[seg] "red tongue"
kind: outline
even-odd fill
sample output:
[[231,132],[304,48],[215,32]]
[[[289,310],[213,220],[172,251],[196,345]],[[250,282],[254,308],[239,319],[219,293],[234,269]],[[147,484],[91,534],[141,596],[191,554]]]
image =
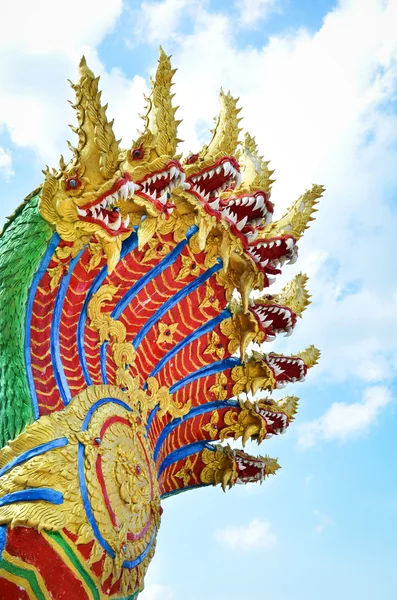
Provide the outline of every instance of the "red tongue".
[[118,218],[120,213],[118,211],[112,210],[114,211],[108,212],[109,218],[109,223],[112,223],[116,222]]

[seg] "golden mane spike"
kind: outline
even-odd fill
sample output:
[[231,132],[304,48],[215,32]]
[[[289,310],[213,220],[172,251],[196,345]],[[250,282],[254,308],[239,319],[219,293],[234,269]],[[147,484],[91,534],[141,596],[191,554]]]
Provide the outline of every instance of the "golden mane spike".
[[238,115],[242,108],[237,108],[238,99],[232,97],[230,93],[225,94],[221,88],[220,93],[220,98],[221,108],[210,143],[203,148],[199,154],[200,159],[205,160],[216,157],[220,154],[227,155],[233,155],[237,147],[239,134],[241,130],[239,127],[239,123],[241,120]]

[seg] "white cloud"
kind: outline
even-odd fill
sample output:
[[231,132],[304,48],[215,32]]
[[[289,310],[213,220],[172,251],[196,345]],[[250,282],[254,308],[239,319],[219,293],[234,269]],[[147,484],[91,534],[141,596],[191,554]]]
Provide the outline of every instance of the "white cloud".
[[12,167],[12,157],[10,151],[7,150],[0,147],[0,173],[7,182],[14,174]]
[[140,600],[171,600],[174,598],[174,594],[172,590],[168,587],[158,584],[149,584],[139,596]]
[[39,0],[33,4],[21,0],[7,3],[0,3],[0,21],[2,25],[0,40],[0,127],[5,126],[14,144],[33,149],[40,163],[44,168],[46,161],[56,167],[60,152],[67,152],[66,139],[74,139],[67,125],[75,120],[73,112],[66,100],[74,97],[66,79],[76,81],[79,60],[84,53],[95,73],[103,75],[100,86],[107,89],[103,99],[111,101],[112,107],[107,113],[111,116],[114,109],[120,114],[119,127],[125,114],[134,115],[126,120],[128,131],[139,122],[135,116],[142,106],[141,95],[147,85],[139,78],[129,81],[117,69],[106,75],[97,55],[96,47],[113,29],[122,9],[122,0],[110,0],[101,4],[94,0],[71,0],[65,10],[65,4],[59,0]]
[[266,18],[270,11],[274,8],[275,0],[236,0],[235,5],[238,10],[239,24],[245,27],[250,27],[258,25],[258,21]]
[[145,1],[141,4],[139,16],[136,20],[134,29],[134,33],[137,38],[144,36],[145,41],[149,43],[161,43],[174,37],[184,19],[190,12],[190,8],[198,9],[202,2],[201,0],[162,0],[164,1],[152,2]]
[[392,402],[392,395],[388,388],[380,386],[374,386],[365,391],[362,401],[349,404],[342,402],[337,402],[333,403],[326,413],[322,416],[309,422],[301,424],[298,429],[298,445],[302,448],[310,448],[323,441],[345,441],[363,434],[376,424],[377,418],[382,409]]
[[277,536],[273,533],[269,522],[260,521],[259,519],[255,519],[246,526],[239,526],[235,527],[231,526],[221,529],[216,530],[214,536],[217,542],[228,548],[245,552],[262,549],[272,549],[277,543]]

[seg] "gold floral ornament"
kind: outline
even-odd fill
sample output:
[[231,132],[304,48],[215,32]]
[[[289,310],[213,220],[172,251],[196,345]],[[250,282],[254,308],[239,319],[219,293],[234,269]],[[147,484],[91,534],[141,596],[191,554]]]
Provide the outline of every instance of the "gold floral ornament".
[[221,322],[220,327],[222,333],[229,338],[228,351],[232,354],[239,350],[242,359],[246,349],[251,342],[260,343],[264,340],[265,335],[263,331],[259,329],[257,321],[251,312],[245,313],[243,312],[241,304],[232,299],[229,306],[233,316]]
[[188,485],[193,475],[193,464],[190,458],[190,456],[185,462],[183,467],[175,474],[175,477],[182,480],[185,487]]
[[218,428],[219,430],[218,422],[219,424],[219,415],[218,411],[214,411],[211,415],[210,420],[206,425],[202,427],[202,430],[208,432],[212,440],[218,437],[219,433]]
[[158,336],[156,340],[157,346],[165,343],[169,344],[173,344],[173,336],[177,331],[178,327],[178,323],[174,323],[168,324],[160,322],[158,325],[158,329],[159,331]]
[[214,290],[208,282],[206,285],[205,295],[199,306],[200,309],[211,307],[213,307],[216,311],[220,312],[221,308],[218,298]]
[[244,403],[240,402],[241,411],[231,410],[226,413],[224,417],[225,426],[220,433],[220,440],[223,441],[227,438],[232,437],[236,440],[241,437],[243,446],[251,439],[256,439],[259,445],[264,440],[267,432],[266,427],[266,421],[257,413],[253,407],[249,406],[245,407]]
[[147,388],[150,394],[147,398],[145,406],[146,410],[151,410],[157,406],[159,406],[159,410],[158,415],[160,419],[168,413],[173,418],[179,418],[185,416],[189,411],[191,407],[191,402],[190,400],[184,405],[173,400],[173,396],[169,392],[168,388],[164,386],[160,387],[157,381],[154,377],[149,377],[147,380]]
[[[124,210],[125,200],[135,194],[135,184],[123,180],[123,173],[120,167],[119,144],[114,135],[111,122],[106,119],[106,106],[102,106],[98,89],[98,80],[87,66],[84,56],[80,62],[79,79],[78,84],[71,84],[76,94],[76,101],[73,106],[77,113],[78,126],[71,129],[78,135],[78,143],[76,148],[69,144],[74,155],[68,165],[61,156],[59,171],[46,169],[39,208],[44,219],[54,226],[61,239],[80,245],[88,243],[94,235],[107,257],[109,273],[113,270],[119,260],[122,241],[131,234]],[[121,212],[119,221],[115,221],[118,229],[111,229],[105,217],[116,203]],[[106,201],[106,209],[97,210],[96,202]],[[118,185],[119,192],[109,193]],[[95,206],[95,215],[90,209]]]
[[214,451],[205,448],[202,453],[202,462],[206,465],[200,474],[200,479],[205,484],[220,485],[225,492],[227,487],[230,488],[235,484],[237,477],[237,472],[236,463],[231,448],[228,446],[224,447],[217,445]]
[[216,383],[211,386],[210,390],[215,396],[217,400],[226,400],[228,396],[228,379],[225,373],[221,372],[216,375]]
[[156,258],[160,259],[165,256],[170,252],[172,248],[170,244],[164,241],[160,238],[156,236],[149,241],[146,245],[146,249],[143,258],[141,259],[141,263],[145,263],[150,261]]
[[182,264],[175,281],[181,281],[185,279],[190,276],[197,277],[201,274],[202,268],[196,261],[192,254],[187,255],[189,256],[181,255],[181,262]]
[[223,359],[225,354],[225,350],[221,342],[220,343],[220,338],[218,334],[214,331],[212,331],[209,345],[207,347],[204,351],[204,354],[215,354],[218,359]]
[[[43,487],[52,490],[60,496],[60,503],[56,504],[43,500],[9,503],[0,506],[0,524],[35,527],[38,531],[60,531],[65,528],[77,537],[76,544],[93,543],[89,562],[90,566],[104,557],[104,565],[101,577],[103,583],[111,574],[113,583],[121,577],[124,590],[131,584],[131,571],[122,567],[123,561],[136,559],[147,547],[158,526],[160,500],[157,478],[149,475],[156,472],[146,440],[146,429],[143,423],[139,426],[138,417],[128,396],[115,386],[102,385],[88,387],[74,398],[64,410],[40,417],[13,441],[0,451],[0,468],[10,465],[21,455],[43,445],[49,445],[47,451],[11,467],[0,479],[0,498],[26,489]],[[114,558],[107,554],[95,537],[80,490],[79,443],[84,444],[84,460],[81,467],[87,490],[87,498],[91,508],[93,518],[98,525],[102,535],[114,552]],[[97,468],[101,469],[111,507],[114,514],[114,521],[103,500],[102,482],[97,475]],[[151,551],[141,564],[139,586],[143,586],[143,577],[152,555]],[[51,442],[59,439],[67,441],[63,446],[51,448]],[[129,414],[135,416],[134,429],[130,425]],[[93,411],[88,424],[84,424],[89,410]],[[135,537],[150,523],[143,536]],[[127,532],[134,534],[134,539],[127,538]],[[151,513],[155,517],[151,522]]]
[[262,356],[258,353],[254,353],[242,365],[234,367],[232,370],[231,377],[235,383],[233,387],[233,395],[237,396],[243,392],[247,393],[250,392],[255,395],[258,390],[263,390],[272,391],[275,386],[275,379],[272,371],[262,358]]

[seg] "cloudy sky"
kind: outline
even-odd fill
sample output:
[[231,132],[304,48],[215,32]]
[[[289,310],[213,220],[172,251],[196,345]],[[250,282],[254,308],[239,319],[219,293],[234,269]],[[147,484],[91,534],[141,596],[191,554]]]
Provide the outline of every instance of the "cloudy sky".
[[219,489],[205,489],[166,500],[157,553],[149,571],[143,600],[235,600],[243,598],[282,600],[387,600],[394,597],[397,584],[397,471],[396,466],[397,270],[393,256],[397,221],[397,0],[164,0],[139,2],[116,0],[34,0],[0,1],[0,222],[41,182],[44,165],[56,166],[61,153],[68,157],[66,140],[74,138],[67,125],[75,119],[67,100],[73,97],[66,79],[76,80],[78,59],[84,53],[92,69],[101,76],[101,86],[119,137],[127,144],[135,134],[149,77],[155,69],[159,43],[172,55],[177,70],[175,90],[185,151],[196,151],[208,138],[207,131],[217,110],[219,86],[240,97],[244,127],[257,137],[262,153],[271,161],[277,177],[272,198],[279,213],[312,183],[323,183],[327,189],[315,222],[300,244],[300,260],[273,286],[274,290],[301,269],[309,275],[313,302],[291,338],[277,345],[277,351],[295,352],[314,342],[322,351],[321,362],[302,385],[288,389],[301,397],[299,416],[284,437],[270,439],[261,450],[278,458],[283,470],[262,486],[236,488],[224,495]]

